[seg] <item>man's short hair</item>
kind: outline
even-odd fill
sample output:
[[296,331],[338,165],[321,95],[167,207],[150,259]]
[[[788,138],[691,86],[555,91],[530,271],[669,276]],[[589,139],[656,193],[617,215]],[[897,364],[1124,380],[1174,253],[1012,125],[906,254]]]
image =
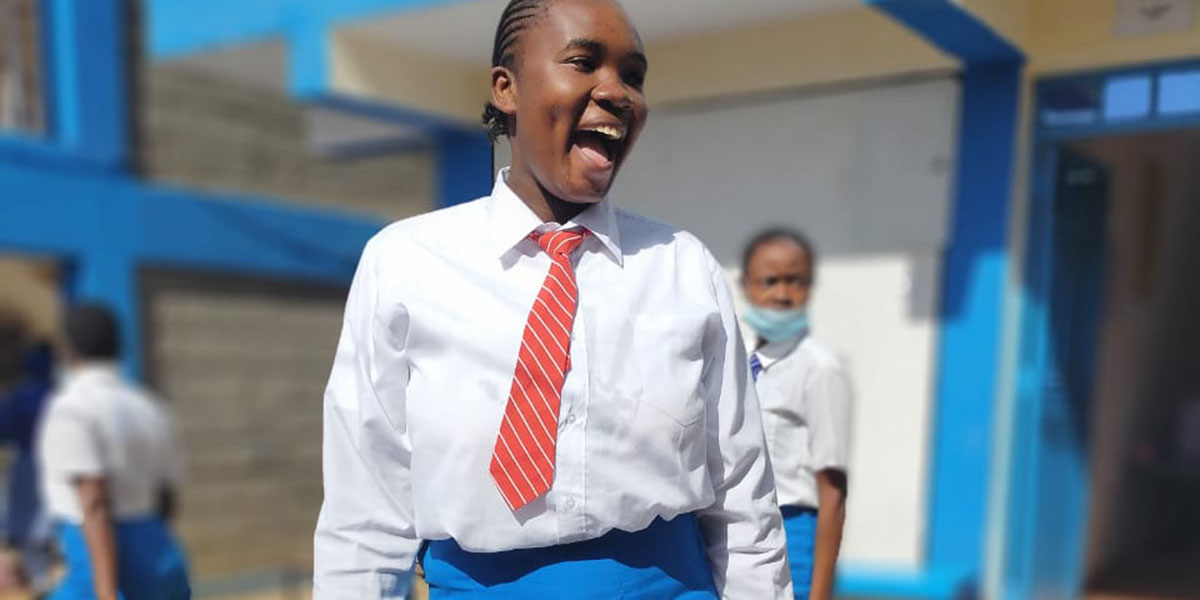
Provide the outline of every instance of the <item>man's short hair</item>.
[[73,353],[81,360],[109,360],[118,359],[120,352],[120,330],[115,316],[109,308],[99,303],[84,303],[72,309],[67,316],[65,326],[67,341]]

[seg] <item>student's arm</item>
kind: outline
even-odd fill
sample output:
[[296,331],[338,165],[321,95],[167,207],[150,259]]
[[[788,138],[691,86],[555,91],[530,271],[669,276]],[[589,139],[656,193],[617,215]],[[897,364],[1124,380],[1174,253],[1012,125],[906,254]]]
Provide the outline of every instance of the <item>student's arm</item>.
[[719,266],[710,256],[710,267],[719,307],[719,323],[711,323],[704,339],[705,370],[702,392],[707,404],[705,423],[707,436],[708,468],[715,496],[713,505],[698,512],[717,591],[721,598],[733,600],[790,600],[793,596],[781,516],[776,500],[774,482],[766,448],[757,396],[749,382],[748,361],[734,311],[731,296]]
[[840,367],[826,366],[815,372],[805,386],[805,418],[810,427],[809,449],[817,479],[818,509],[810,598],[814,600],[827,600],[833,596],[836,564],[841,542],[845,517],[845,504],[848,488],[846,471],[848,462],[852,399],[852,390],[847,377]]
[[108,461],[103,437],[96,426],[94,416],[72,399],[62,399],[49,409],[39,435],[38,449],[43,467],[42,477],[73,482],[83,519],[82,527],[94,576],[93,583],[98,600],[117,600],[117,564],[113,527],[106,478]]
[[813,571],[810,595],[810,600],[827,600],[832,597],[836,563],[842,538],[845,515],[845,505],[847,478],[844,472],[833,469],[825,469],[816,474],[819,503],[813,565]]
[[390,320],[377,313],[377,278],[375,241],[367,245],[350,289],[342,332],[324,399],[323,452],[324,496],[314,540],[314,600],[403,598],[409,589],[410,573],[419,544],[414,528],[409,470],[411,452],[406,429],[404,402],[409,372],[403,346],[407,327],[402,309]]
[[117,564],[116,547],[106,481],[103,477],[88,476],[77,478],[75,485],[83,515],[82,527],[87,545],[93,580],[93,586],[97,600],[118,600]]

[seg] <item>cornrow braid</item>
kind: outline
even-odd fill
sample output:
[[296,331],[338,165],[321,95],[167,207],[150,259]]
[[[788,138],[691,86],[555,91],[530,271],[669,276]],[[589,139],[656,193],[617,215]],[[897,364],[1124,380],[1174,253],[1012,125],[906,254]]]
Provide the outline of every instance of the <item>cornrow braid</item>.
[[[496,30],[492,60],[492,67],[501,66],[511,69],[515,68],[515,55],[513,50],[520,38],[521,33],[530,26],[535,19],[543,15],[545,11],[545,4],[550,0],[510,0],[502,13]],[[482,121],[491,142],[496,143],[500,137],[511,135],[508,125],[508,115],[502,112],[490,102],[486,102],[482,116]]]

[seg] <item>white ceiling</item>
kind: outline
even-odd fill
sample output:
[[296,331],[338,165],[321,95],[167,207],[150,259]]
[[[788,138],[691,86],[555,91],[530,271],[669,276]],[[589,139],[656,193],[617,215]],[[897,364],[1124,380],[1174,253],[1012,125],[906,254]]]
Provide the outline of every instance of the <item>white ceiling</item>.
[[[414,50],[465,62],[485,64],[489,61],[496,24],[507,0],[465,0],[429,10],[393,14],[346,26],[342,30],[364,34]],[[650,43],[707,32],[738,28],[756,23],[811,14],[841,8],[861,6],[861,0],[621,0],[645,42]]]

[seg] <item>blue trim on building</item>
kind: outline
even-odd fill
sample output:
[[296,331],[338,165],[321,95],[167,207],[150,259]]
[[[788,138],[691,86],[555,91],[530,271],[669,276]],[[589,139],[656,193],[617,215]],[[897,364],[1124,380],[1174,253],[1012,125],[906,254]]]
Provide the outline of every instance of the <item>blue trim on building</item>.
[[932,427],[931,481],[929,490],[926,568],[933,573],[963,574],[959,585],[973,586],[982,575],[994,423],[994,401],[1003,315],[1003,289],[1008,268],[1007,227],[1023,58],[1021,50],[956,3],[945,0],[864,0],[963,62],[962,91],[952,214],[944,266],[937,387]]
[[47,169],[0,163],[0,196],[5,217],[0,220],[0,249],[53,258],[70,267],[69,298],[102,300],[113,307],[121,318],[126,345],[125,368],[132,375],[141,376],[143,369],[137,272],[142,266],[160,266],[323,282],[348,285],[364,242],[383,225],[378,221],[327,211],[291,207],[265,200],[215,197],[211,194],[142,184],[122,175],[64,168],[58,163]]
[[0,196],[3,200],[4,218],[0,220],[0,244],[8,250],[74,260],[96,251],[110,254],[119,251],[138,263],[166,265],[249,274],[275,275],[336,283],[348,283],[365,241],[384,224],[380,221],[319,209],[295,207],[268,200],[232,196],[223,198],[210,193],[147,185],[122,176],[51,169],[46,170],[0,163]]
[[954,2],[947,0],[864,0],[913,30],[935,46],[961,60],[965,64],[979,64],[995,62],[1007,63],[1024,61],[1021,50],[985,23]]
[[[1043,79],[1037,83],[1037,103],[1035,115],[1034,132],[1038,141],[1043,142],[1076,139],[1116,134],[1190,128],[1200,125],[1200,109],[1188,112],[1162,112],[1159,105],[1162,78],[1188,72],[1200,72],[1200,61],[1191,59],[1124,67],[1103,71],[1091,71]],[[1111,108],[1110,103],[1126,99],[1105,93],[1112,82],[1140,78],[1150,82],[1149,97],[1137,98],[1143,102],[1149,102],[1149,109],[1139,116],[1131,118],[1106,118]],[[1058,124],[1050,119],[1050,115],[1066,113],[1073,117]]]

